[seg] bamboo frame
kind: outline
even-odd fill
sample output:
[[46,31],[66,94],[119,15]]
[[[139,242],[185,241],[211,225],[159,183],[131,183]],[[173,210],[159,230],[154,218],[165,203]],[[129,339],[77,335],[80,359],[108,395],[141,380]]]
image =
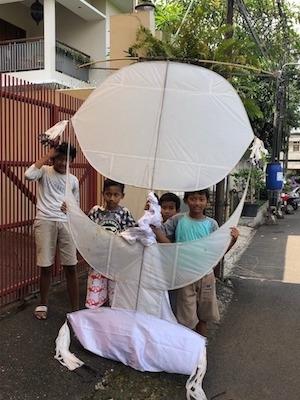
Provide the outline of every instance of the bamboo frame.
[[[171,61],[184,62],[188,64],[192,64],[197,63],[206,64],[221,65],[240,69],[244,69],[269,76],[275,78],[278,76],[278,71],[269,71],[252,66],[222,61],[211,60],[199,59],[184,59],[153,57],[154,58],[146,57],[128,57],[124,58],[119,58],[111,59],[107,60],[107,59],[98,60],[80,65],[79,68],[89,67],[96,64],[109,62],[126,61],[140,62],[141,61]],[[99,69],[108,69],[108,70],[113,69],[112,67],[99,67]],[[93,69],[98,69],[96,67]],[[119,68],[114,68],[116,70]]]

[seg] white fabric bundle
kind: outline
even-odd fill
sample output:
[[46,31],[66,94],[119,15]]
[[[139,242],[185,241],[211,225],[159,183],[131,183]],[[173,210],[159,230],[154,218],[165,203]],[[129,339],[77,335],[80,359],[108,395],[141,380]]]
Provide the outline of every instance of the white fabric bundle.
[[156,227],[160,227],[162,219],[161,214],[161,208],[159,204],[158,205],[158,200],[154,193],[150,192],[147,197],[147,203],[148,209],[144,211],[144,215],[138,220],[138,226],[127,229],[120,234],[129,244],[133,244],[138,240],[145,246],[150,246],[156,242],[156,237],[151,228],[151,224]]
[[106,358],[118,361],[135,369],[141,371],[158,372],[162,371],[190,375],[201,360],[201,365],[205,365],[206,355],[205,348],[206,340],[198,334],[175,322],[169,322],[149,315],[128,310],[114,309],[103,307],[96,310],[83,310],[69,314],[68,319],[78,339],[85,349]]
[[64,366],[71,370],[71,371],[82,366],[84,363],[80,360],[73,354],[69,351],[70,341],[70,332],[66,321],[60,329],[58,336],[56,340],[56,353],[54,357],[56,359]]
[[268,155],[268,151],[265,147],[263,141],[256,137],[255,137],[252,145],[250,151],[251,149],[250,159],[252,164],[257,166],[262,159],[262,158]]

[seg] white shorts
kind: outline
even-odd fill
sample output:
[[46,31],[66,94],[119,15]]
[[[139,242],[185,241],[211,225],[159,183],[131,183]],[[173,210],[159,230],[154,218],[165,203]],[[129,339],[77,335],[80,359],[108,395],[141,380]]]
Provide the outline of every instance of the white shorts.
[[71,236],[67,222],[52,221],[37,219],[34,223],[34,230],[36,246],[37,264],[40,267],[49,267],[54,264],[57,247],[59,247],[60,263],[64,266],[73,266],[77,264],[76,247]]

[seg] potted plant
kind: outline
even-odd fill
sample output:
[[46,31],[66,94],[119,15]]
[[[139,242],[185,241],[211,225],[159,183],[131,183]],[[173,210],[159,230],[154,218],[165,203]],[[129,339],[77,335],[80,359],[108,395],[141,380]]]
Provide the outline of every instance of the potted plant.
[[[259,168],[253,168],[251,172],[250,180],[246,199],[242,213],[242,216],[251,217],[255,217],[259,208],[260,204],[259,199],[260,201],[259,195],[261,190],[265,185],[265,175],[263,171]],[[243,168],[237,172],[232,175],[234,179],[234,183],[236,187],[237,191],[242,191],[245,189],[249,173],[249,169]]]

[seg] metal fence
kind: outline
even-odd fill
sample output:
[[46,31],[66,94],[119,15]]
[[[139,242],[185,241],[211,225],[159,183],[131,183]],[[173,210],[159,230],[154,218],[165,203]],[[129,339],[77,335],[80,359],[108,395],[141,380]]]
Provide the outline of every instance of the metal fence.
[[[32,39],[28,39],[21,39],[10,41],[0,42],[0,72],[13,72],[33,70],[39,70],[44,68],[44,38],[36,38]],[[63,73],[67,75],[83,81],[89,81],[89,70],[84,68],[79,69],[79,65],[90,62],[90,56],[63,43],[56,41],[56,71]]]
[[[37,189],[36,183],[25,181],[24,172],[34,161],[41,157],[44,151],[38,140],[38,134],[43,132],[60,120],[70,118],[80,106],[81,101],[41,85],[31,84],[0,73],[0,185],[1,189],[0,200],[0,306],[17,300],[21,300],[32,293],[38,290],[39,272],[35,264],[35,249],[32,229],[35,215],[35,208]],[[77,148],[77,156],[75,162],[72,166],[72,172],[78,177],[80,184],[80,197],[82,210],[87,210],[96,203],[96,174],[87,162],[76,141],[71,123],[65,134],[70,134],[71,141]],[[57,262],[53,270],[53,282],[63,280],[62,270],[60,266]],[[86,267],[81,260],[80,265],[81,271]]]

